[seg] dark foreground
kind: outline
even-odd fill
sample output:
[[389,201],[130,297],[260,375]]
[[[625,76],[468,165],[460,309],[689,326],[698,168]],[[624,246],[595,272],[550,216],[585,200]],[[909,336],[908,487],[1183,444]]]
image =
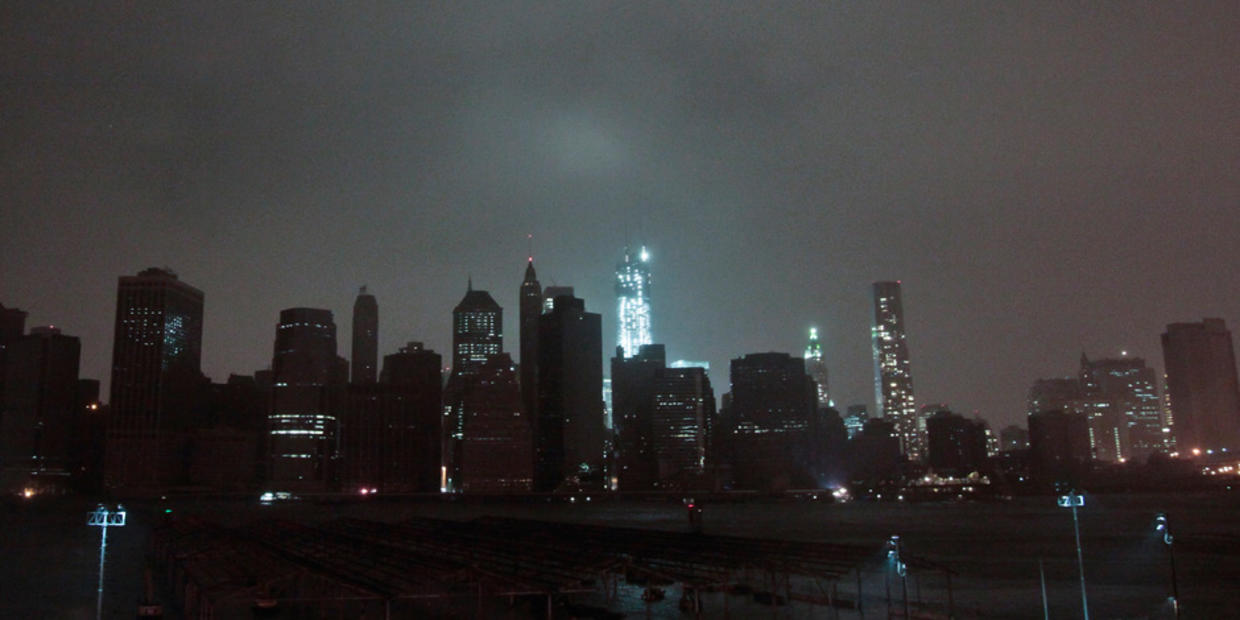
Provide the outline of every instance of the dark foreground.
[[[902,536],[906,552],[952,568],[951,601],[957,617],[1034,618],[1043,616],[1038,559],[1044,567],[1051,618],[1082,617],[1071,513],[1056,506],[1052,497],[1040,497],[998,503],[907,504],[895,503],[754,502],[705,506],[704,521],[707,534],[843,543],[875,548],[894,533]],[[1169,618],[1171,585],[1167,549],[1153,527],[1155,513],[1168,512],[1176,535],[1176,554],[1182,618],[1231,618],[1240,590],[1240,493],[1218,493],[1206,495],[1090,495],[1080,515],[1091,618]],[[685,508],[676,502],[597,502],[587,503],[486,503],[394,501],[260,505],[256,502],[187,499],[129,504],[129,525],[109,530],[104,609],[105,618],[132,618],[144,589],[142,576],[151,530],[170,510],[173,517],[199,516],[229,528],[268,518],[288,519],[311,525],[327,524],[344,517],[394,523],[418,516],[462,520],[488,515],[688,532]],[[53,499],[7,507],[0,515],[5,560],[0,575],[0,618],[88,618],[94,615],[100,531],[85,525],[90,502],[79,499]],[[762,606],[748,597],[718,593],[704,594],[704,616],[809,618],[858,617],[859,613],[794,601],[783,607]],[[641,600],[642,586],[623,584],[611,601],[577,595],[580,604],[602,606],[632,617],[681,617],[678,586],[667,586],[667,599],[648,603]],[[910,600],[921,601],[929,617],[947,617],[947,583],[941,572],[913,567],[907,586]],[[866,617],[886,617],[887,585],[892,585],[892,607],[897,616],[902,608],[901,583],[880,564],[863,573]],[[509,610],[518,616],[535,613],[531,606]],[[455,609],[456,617],[470,617],[479,611]],[[180,617],[173,605],[166,605],[166,617]],[[839,587],[855,594],[855,581]]]

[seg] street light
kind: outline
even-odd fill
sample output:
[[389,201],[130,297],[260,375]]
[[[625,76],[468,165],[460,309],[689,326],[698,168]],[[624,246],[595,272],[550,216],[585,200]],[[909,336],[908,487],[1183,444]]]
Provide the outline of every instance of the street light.
[[1156,531],[1162,532],[1163,536],[1163,542],[1168,547],[1172,586],[1172,602],[1174,613],[1174,617],[1178,619],[1180,617],[1177,575],[1176,570],[1174,551],[1174,538],[1171,532],[1167,515],[1164,513],[1157,513],[1155,520]]
[[1084,506],[1084,496],[1071,489],[1067,494],[1058,497],[1058,506],[1065,508],[1071,508],[1073,518],[1076,547],[1081,586],[1081,594],[1084,620],[1089,620],[1089,616],[1086,589],[1086,582],[1085,577],[1077,511],[1078,508]]
[[904,610],[904,618],[910,618],[910,613],[907,586],[907,565],[902,559],[902,549],[901,540],[899,535],[892,535],[888,541],[888,557],[892,562],[897,575],[901,578],[902,584],[902,595]]
[[106,532],[109,527],[118,527],[126,525],[126,513],[123,507],[118,504],[114,510],[109,510],[101,503],[95,510],[88,515],[88,526],[96,526],[101,528],[101,534],[99,564],[99,572],[97,596],[96,615],[97,620],[101,619],[101,614],[104,584],[104,576],[106,545]]

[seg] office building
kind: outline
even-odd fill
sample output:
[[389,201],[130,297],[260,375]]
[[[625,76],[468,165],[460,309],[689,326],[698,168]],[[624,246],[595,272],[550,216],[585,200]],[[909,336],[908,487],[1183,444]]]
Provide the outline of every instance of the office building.
[[731,361],[731,401],[726,418],[720,422],[726,426],[735,480],[738,487],[753,489],[805,488],[816,484],[814,442],[810,432],[812,417],[816,410],[817,397],[816,386],[805,370],[804,360],[784,353],[753,353]]
[[843,419],[847,432],[848,438],[853,439],[863,428],[869,418],[866,404],[854,404],[847,407],[845,415]]
[[551,312],[553,308],[555,298],[563,296],[574,297],[574,288],[570,286],[557,286],[553,285],[545,288],[542,293],[543,299],[542,314],[546,314]]
[[626,356],[632,356],[638,352],[641,345],[652,343],[650,285],[649,254],[645,247],[641,248],[639,253],[635,255],[626,247],[621,261],[617,264],[615,290],[617,298],[617,315],[618,327],[617,346],[622,347]]
[[1090,360],[1082,353],[1080,373],[1081,392],[1090,421],[1091,441],[1096,459],[1104,461],[1119,461],[1134,458],[1143,459],[1163,449],[1162,418],[1160,399],[1157,391],[1155,371],[1140,358],[1129,358]]
[[375,297],[367,292],[367,288],[362,286],[353,306],[352,325],[352,367],[351,382],[358,384],[371,384],[376,382],[378,357],[378,307]]
[[538,399],[537,390],[538,320],[542,312],[542,288],[537,278],[531,256],[528,260],[523,280],[519,290],[520,386],[523,410],[529,420],[535,418]]
[[822,347],[818,335],[817,327],[810,327],[809,340],[805,352],[805,361],[806,371],[815,382],[817,386],[817,406],[819,410],[823,410],[834,405],[829,398],[828,381],[828,370],[823,355]]
[[42,476],[49,478],[55,475],[68,477],[71,442],[78,434],[82,422],[78,394],[80,343],[78,338],[64,335],[55,327],[35,327],[28,334],[10,342],[6,347],[7,361],[0,379],[7,387],[0,408],[0,456],[6,483],[15,477]]
[[276,333],[272,366],[272,408],[268,418],[269,482],[278,490],[326,491],[334,489],[338,484],[337,459],[338,420],[343,406],[349,364],[337,354],[336,326],[331,310],[307,308],[289,308],[281,311]]
[[192,384],[200,380],[204,296],[202,292],[182,281],[169,269],[149,268],[134,276],[119,277],[113,346],[110,405],[105,456],[105,484],[113,489],[154,490],[174,482],[184,473],[176,432],[185,427],[184,413],[171,406],[174,402],[187,400],[186,395],[176,393],[174,386]]
[[645,344],[634,354],[626,354],[621,347],[617,347],[616,354],[610,361],[612,390],[613,422],[616,438],[616,473],[619,489],[624,491],[645,490],[652,488],[658,479],[658,471],[653,444],[656,373],[665,368],[666,357],[664,344]]
[[605,475],[606,439],[603,424],[601,315],[586,311],[582,299],[560,295],[555,298],[552,311],[539,318],[539,402],[536,429],[536,450],[535,491],[551,491],[564,486],[575,488],[602,488]]
[[453,348],[452,371],[454,377],[471,374],[488,361],[488,357],[502,353],[503,337],[503,316],[502,309],[486,291],[472,289],[471,281],[466,293],[453,311]]
[[1030,471],[1035,479],[1043,483],[1069,482],[1075,480],[1088,471],[1092,452],[1090,444],[1089,423],[1085,413],[1068,410],[1045,410],[1029,415]]
[[982,469],[988,455],[986,431],[982,423],[967,419],[946,409],[940,409],[927,418],[927,464],[937,474],[947,476],[963,477]]
[[924,435],[919,427],[915,403],[901,293],[901,282],[888,282],[873,283],[874,307],[874,325],[872,331],[876,400],[880,416],[891,421],[901,445],[902,453],[911,460],[921,460],[924,455]]
[[685,488],[706,471],[710,437],[712,433],[716,409],[713,390],[705,369],[700,367],[657,368],[653,380],[653,404],[651,425],[650,446],[654,464],[656,485],[662,488]]
[[441,408],[440,355],[423,349],[421,343],[410,343],[397,353],[385,356],[380,382],[376,384],[350,384],[341,422],[341,486],[346,492],[369,493],[439,493],[441,484]]
[[502,493],[527,492],[532,488],[534,459],[530,420],[523,413],[517,369],[507,353],[492,356],[472,374],[464,377],[457,388],[458,406],[461,418],[459,433],[453,435],[451,453],[454,459],[448,466],[449,486],[451,490],[467,493]]
[[1197,323],[1177,323],[1168,325],[1161,338],[1171,409],[1174,413],[1173,431],[1178,452],[1184,457],[1223,449],[1240,450],[1240,390],[1237,379],[1237,369],[1231,334],[1222,319],[1207,318]]

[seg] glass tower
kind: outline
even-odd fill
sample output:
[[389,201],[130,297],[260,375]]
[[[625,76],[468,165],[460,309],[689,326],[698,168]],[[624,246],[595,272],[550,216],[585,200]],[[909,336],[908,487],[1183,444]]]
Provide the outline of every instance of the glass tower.
[[828,370],[823,357],[822,347],[818,335],[817,327],[810,327],[809,339],[804,356],[806,371],[817,384],[817,408],[822,409],[832,406],[829,396],[828,385]]
[[626,246],[623,258],[617,265],[615,290],[618,302],[618,346],[623,347],[624,357],[631,357],[636,354],[641,344],[652,344],[650,290],[649,254],[644,245],[636,257]]
[[902,452],[911,460],[921,460],[924,456],[924,434],[919,427],[915,405],[913,388],[903,315],[900,281],[890,282],[876,282],[873,286],[875,313],[874,326],[872,330],[876,400],[880,415],[892,422],[901,445]]

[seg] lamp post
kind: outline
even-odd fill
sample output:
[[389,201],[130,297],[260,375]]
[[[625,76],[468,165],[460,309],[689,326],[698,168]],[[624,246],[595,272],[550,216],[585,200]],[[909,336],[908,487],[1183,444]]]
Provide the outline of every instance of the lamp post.
[[1174,550],[1174,538],[1170,530],[1168,516],[1164,513],[1158,513],[1155,518],[1156,530],[1163,533],[1163,542],[1168,547],[1172,587],[1172,601],[1174,616],[1177,620],[1180,616],[1178,586]]
[[902,596],[904,611],[903,618],[910,618],[910,612],[907,587],[907,566],[901,557],[902,553],[900,535],[892,535],[888,542],[888,558],[893,561],[893,566],[897,574],[901,578],[902,592]]
[[1081,543],[1079,531],[1079,523],[1077,509],[1084,505],[1084,496],[1070,489],[1067,494],[1058,497],[1058,506],[1065,508],[1070,508],[1073,516],[1074,529],[1077,555],[1081,586],[1081,595],[1084,620],[1089,620],[1089,616],[1086,589],[1086,584]]
[[109,527],[118,527],[126,525],[126,513],[123,507],[118,504],[114,510],[109,510],[102,504],[88,515],[88,526],[96,526],[101,528],[98,587],[97,593],[96,616],[97,620],[101,618],[102,603],[104,587],[104,578],[106,543],[106,532]]

